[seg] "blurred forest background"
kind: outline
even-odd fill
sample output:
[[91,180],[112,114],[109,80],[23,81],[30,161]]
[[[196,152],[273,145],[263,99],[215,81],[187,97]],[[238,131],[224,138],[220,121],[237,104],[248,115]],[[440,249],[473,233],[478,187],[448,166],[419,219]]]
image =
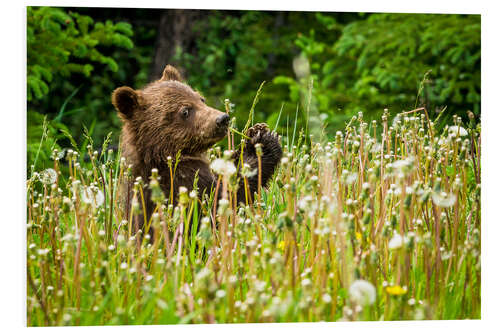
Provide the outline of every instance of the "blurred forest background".
[[[446,121],[455,113],[467,121],[467,111],[472,111],[477,119],[480,115],[481,20],[479,15],[354,13],[314,12],[189,10],[106,8],[69,8],[27,7],[27,131],[28,166],[35,164],[36,171],[49,166],[52,148],[61,149],[72,145],[84,148],[88,143],[85,133],[90,134],[97,146],[101,145],[110,131],[113,145],[118,145],[120,122],[110,101],[111,92],[117,87],[124,85],[138,88],[159,77],[165,64],[174,64],[180,69],[189,84],[204,94],[209,105],[224,110],[224,99],[230,98],[239,128],[243,127],[257,90],[262,82],[266,81],[255,110],[255,121],[267,123],[285,134],[288,127],[309,125],[316,128],[324,128],[327,135],[333,136],[336,130],[344,129],[345,121],[362,110],[366,118],[379,118],[384,108],[388,108],[391,114],[425,105],[431,117]],[[42,135],[46,139],[40,148]]]

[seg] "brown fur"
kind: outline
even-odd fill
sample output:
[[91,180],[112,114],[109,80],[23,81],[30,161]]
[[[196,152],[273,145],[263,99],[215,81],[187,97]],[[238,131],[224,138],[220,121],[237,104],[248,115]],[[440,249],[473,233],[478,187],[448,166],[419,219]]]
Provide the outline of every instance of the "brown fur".
[[[169,156],[174,160],[177,152],[181,150],[181,156],[174,179],[174,206],[177,202],[177,193],[180,186],[184,186],[190,191],[193,187],[193,180],[198,172],[198,193],[209,193],[214,186],[217,178],[212,174],[205,153],[208,148],[226,136],[228,126],[217,126],[216,119],[225,114],[206,105],[202,96],[187,85],[181,82],[182,77],[174,67],[167,65],[161,79],[153,82],[140,90],[135,90],[129,87],[120,87],[113,92],[112,101],[123,122],[121,141],[122,156],[133,165],[132,172],[134,177],[140,177],[148,183],[152,168],[157,168],[160,176],[160,185],[166,196],[170,193],[170,175],[167,160]],[[262,144],[262,185],[265,185],[272,175],[281,158],[282,152],[277,135],[270,132],[265,124],[257,124],[246,132],[251,137],[244,150],[244,161],[250,165],[252,169],[257,168],[257,159],[254,146],[257,142]],[[154,208],[149,199],[149,191],[146,191],[146,215],[149,219]],[[256,193],[258,181],[256,176],[249,179],[250,193]],[[243,185],[238,192],[238,201],[245,202]],[[124,196],[130,198],[131,184],[128,184]],[[233,156],[237,160],[240,155],[238,150]],[[184,110],[188,110],[187,117]]]

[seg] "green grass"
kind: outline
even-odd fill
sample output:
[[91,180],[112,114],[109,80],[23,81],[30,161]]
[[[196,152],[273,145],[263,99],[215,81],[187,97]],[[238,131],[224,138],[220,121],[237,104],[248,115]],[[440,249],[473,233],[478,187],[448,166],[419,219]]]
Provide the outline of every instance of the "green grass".
[[[64,165],[55,157],[53,168],[59,177],[48,171],[33,174],[27,182],[28,218],[27,241],[27,326],[208,323],[281,322],[359,320],[455,319],[480,318],[481,309],[480,224],[480,127],[468,128],[464,136],[454,135],[450,127],[438,134],[421,110],[400,115],[391,125],[386,112],[378,124],[364,121],[361,114],[350,121],[343,132],[338,132],[333,141],[311,142],[300,133],[284,149],[284,158],[274,178],[253,205],[237,207],[234,201],[235,177],[221,176],[224,201],[220,203],[215,222],[211,218],[213,210],[210,201],[198,201],[193,193],[181,193],[180,205],[174,209],[162,203],[168,194],[157,193],[158,212],[151,221],[156,234],[154,242],[134,234],[131,220],[125,221],[118,190],[128,174],[127,167],[113,152],[94,155],[90,146],[91,163],[83,163],[78,153],[70,153]],[[140,194],[146,180],[136,183],[134,215],[141,209]],[[223,155],[218,148],[209,151],[212,159]],[[89,188],[95,189],[95,195],[82,195]],[[458,117],[452,125],[465,127]],[[188,229],[190,221],[200,227]]]

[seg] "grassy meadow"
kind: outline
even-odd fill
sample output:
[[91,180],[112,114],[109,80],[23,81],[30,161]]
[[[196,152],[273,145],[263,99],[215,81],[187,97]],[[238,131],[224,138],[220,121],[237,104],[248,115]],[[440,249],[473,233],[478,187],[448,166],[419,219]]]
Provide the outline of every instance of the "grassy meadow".
[[[93,147],[90,139],[87,151],[67,150],[64,159],[60,151],[53,152],[53,168],[33,171],[27,181],[27,326],[274,322],[456,319],[481,318],[481,290],[480,125],[465,125],[457,115],[441,130],[428,118],[423,108],[393,116],[386,110],[377,121],[366,121],[360,112],[331,140],[316,138],[294,127],[281,134],[284,153],[280,166],[268,187],[257,193],[255,203],[237,206],[235,200],[236,176],[230,167],[218,168],[222,197],[216,211],[213,207],[214,193],[200,201],[195,192],[181,191],[177,208],[167,205],[170,194],[160,192],[156,177],[135,180],[132,216],[127,221],[119,196],[120,185],[130,176],[130,170],[117,151]],[[135,230],[132,217],[142,211],[144,186],[151,186],[157,211],[146,225],[154,228],[155,238]],[[227,158],[223,149],[215,147],[208,152],[211,160]],[[170,167],[175,174],[174,156]],[[234,131],[231,139],[240,139]]]

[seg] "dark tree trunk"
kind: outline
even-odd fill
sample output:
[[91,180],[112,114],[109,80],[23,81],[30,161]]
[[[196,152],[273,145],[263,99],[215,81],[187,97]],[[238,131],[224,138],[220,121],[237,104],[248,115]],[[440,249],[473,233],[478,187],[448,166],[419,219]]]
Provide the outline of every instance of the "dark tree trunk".
[[195,22],[207,14],[207,11],[196,10],[174,9],[164,10],[161,16],[159,24],[154,56],[149,76],[150,80],[155,80],[161,77],[164,68],[166,64],[182,67],[182,65],[175,62],[173,58],[178,47],[183,51],[191,53],[195,46],[195,35],[192,28]]
[[[272,37],[272,42],[275,50],[278,50],[278,46],[280,37],[280,30],[285,23],[285,17],[287,12],[280,11],[275,13],[274,18],[274,23]],[[274,77],[276,72],[276,65],[278,60],[275,52],[271,52],[268,56],[268,60],[267,77]]]

